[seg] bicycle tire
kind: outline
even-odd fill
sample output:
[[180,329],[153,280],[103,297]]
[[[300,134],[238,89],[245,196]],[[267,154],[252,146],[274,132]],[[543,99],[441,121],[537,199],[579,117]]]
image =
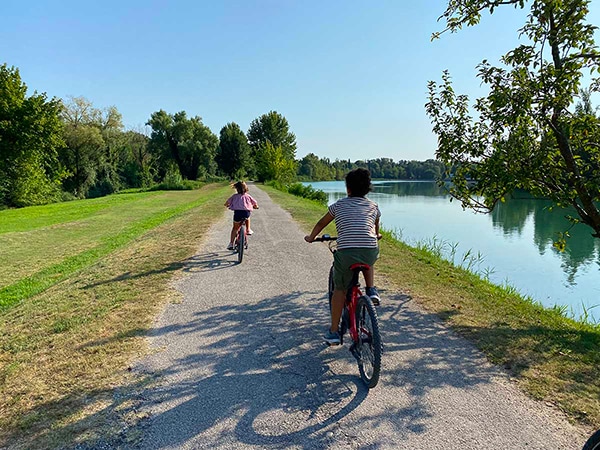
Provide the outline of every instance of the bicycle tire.
[[243,258],[244,254],[244,250],[246,245],[246,229],[245,225],[242,225],[239,230],[238,249],[238,263],[242,263]]
[[333,269],[334,271],[333,265],[332,265],[329,272],[328,285],[328,294],[329,310],[331,314],[331,305],[334,288],[333,275]]
[[582,450],[600,450],[600,430],[598,430],[591,436],[590,437],[585,444]]
[[371,300],[368,296],[364,295],[358,299],[356,311],[356,324],[358,332],[358,341],[355,346],[359,356],[357,359],[361,378],[368,388],[374,388],[378,383],[380,375],[383,348],[379,328],[378,317],[374,306]]

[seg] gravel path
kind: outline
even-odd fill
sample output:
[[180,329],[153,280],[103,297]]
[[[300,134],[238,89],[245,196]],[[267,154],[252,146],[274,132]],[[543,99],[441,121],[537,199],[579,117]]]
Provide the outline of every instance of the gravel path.
[[236,256],[225,250],[230,226],[231,212],[213,226],[199,253],[188,262],[185,276],[176,283],[184,298],[180,303],[167,305],[149,339],[156,351],[137,365],[136,372],[154,374],[158,381],[141,393],[143,413],[148,415],[138,447],[145,449],[247,449],[251,448],[328,449],[580,449],[586,439],[554,409],[525,397],[502,371],[488,364],[476,349],[443,326],[433,315],[422,312],[409,297],[383,290],[379,312],[385,351],[380,384],[370,392],[361,384],[356,364],[347,347],[328,347],[319,340],[328,322],[326,288],[331,256],[325,244],[306,244],[298,225],[262,191],[252,185],[251,192],[262,208],[253,213],[250,246],[241,265],[236,265]]

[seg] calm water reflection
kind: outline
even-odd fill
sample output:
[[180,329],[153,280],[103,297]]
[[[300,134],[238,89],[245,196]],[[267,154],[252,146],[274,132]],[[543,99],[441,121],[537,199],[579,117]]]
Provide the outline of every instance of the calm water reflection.
[[[399,230],[404,240],[410,244],[435,239],[457,246],[455,261],[459,262],[467,251],[478,252],[484,256],[483,262],[474,268],[481,273],[489,269],[493,270],[489,280],[499,284],[508,282],[521,292],[534,298],[546,306],[567,305],[574,315],[580,315],[583,305],[587,308],[600,304],[600,239],[593,238],[590,231],[582,225],[571,230],[567,250],[561,254],[552,247],[557,231],[565,231],[570,225],[564,217],[568,212],[564,210],[548,211],[550,204],[547,200],[536,199],[523,192],[519,192],[500,205],[489,215],[475,214],[471,211],[464,211],[458,202],[450,202],[450,197],[433,182],[386,182],[374,182],[375,191],[368,195],[381,206],[383,224],[386,228]],[[314,182],[313,186],[328,193],[330,202],[345,195],[344,182]],[[600,318],[600,307],[590,310],[596,318]]]

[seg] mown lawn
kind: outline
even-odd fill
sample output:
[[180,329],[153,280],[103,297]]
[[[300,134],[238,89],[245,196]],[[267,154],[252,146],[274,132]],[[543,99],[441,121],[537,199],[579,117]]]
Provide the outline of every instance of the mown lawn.
[[[533,397],[553,404],[567,413],[571,420],[600,429],[600,326],[580,323],[528,301],[509,289],[496,286],[424,250],[413,248],[393,238],[392,234],[386,232],[381,245],[381,255],[376,267],[377,283],[387,288],[409,294],[426,309],[436,313],[459,333],[471,341],[487,355],[488,359],[511,373],[523,390]],[[264,190],[288,211],[308,231],[326,211],[324,206],[264,186]]]
[[115,417],[135,423],[136,410],[125,397],[117,395],[120,389],[131,389],[145,380],[133,378],[128,369],[130,362],[147,351],[144,336],[164,303],[178,298],[169,281],[187,265],[211,224],[223,215],[223,202],[230,194],[229,185],[213,184],[198,190],[130,194],[30,208],[0,211],[1,295],[4,302],[0,310],[0,447],[10,444],[16,448],[62,448],[81,443],[93,443],[97,438],[108,439],[123,428],[123,423],[112,423]]
[[15,303],[38,293],[55,283],[66,278],[77,270],[89,265],[169,218],[195,206],[202,198],[198,191],[167,191],[117,195],[96,199],[68,202],[36,207],[0,211],[0,273],[0,309],[8,307]]

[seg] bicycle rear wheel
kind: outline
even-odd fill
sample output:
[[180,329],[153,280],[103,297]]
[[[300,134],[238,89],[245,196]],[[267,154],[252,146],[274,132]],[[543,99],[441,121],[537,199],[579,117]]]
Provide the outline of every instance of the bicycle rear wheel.
[[584,446],[582,450],[600,450],[600,430],[598,430],[590,437]]
[[370,388],[375,387],[378,383],[380,375],[381,365],[381,358],[383,352],[377,314],[374,305],[369,297],[363,295],[358,299],[356,313],[356,323],[358,334],[358,342],[356,342],[356,347],[359,371],[362,381]]
[[241,263],[243,259],[244,251],[244,250],[246,246],[246,226],[242,225],[238,231],[239,235],[238,240],[238,263]]

